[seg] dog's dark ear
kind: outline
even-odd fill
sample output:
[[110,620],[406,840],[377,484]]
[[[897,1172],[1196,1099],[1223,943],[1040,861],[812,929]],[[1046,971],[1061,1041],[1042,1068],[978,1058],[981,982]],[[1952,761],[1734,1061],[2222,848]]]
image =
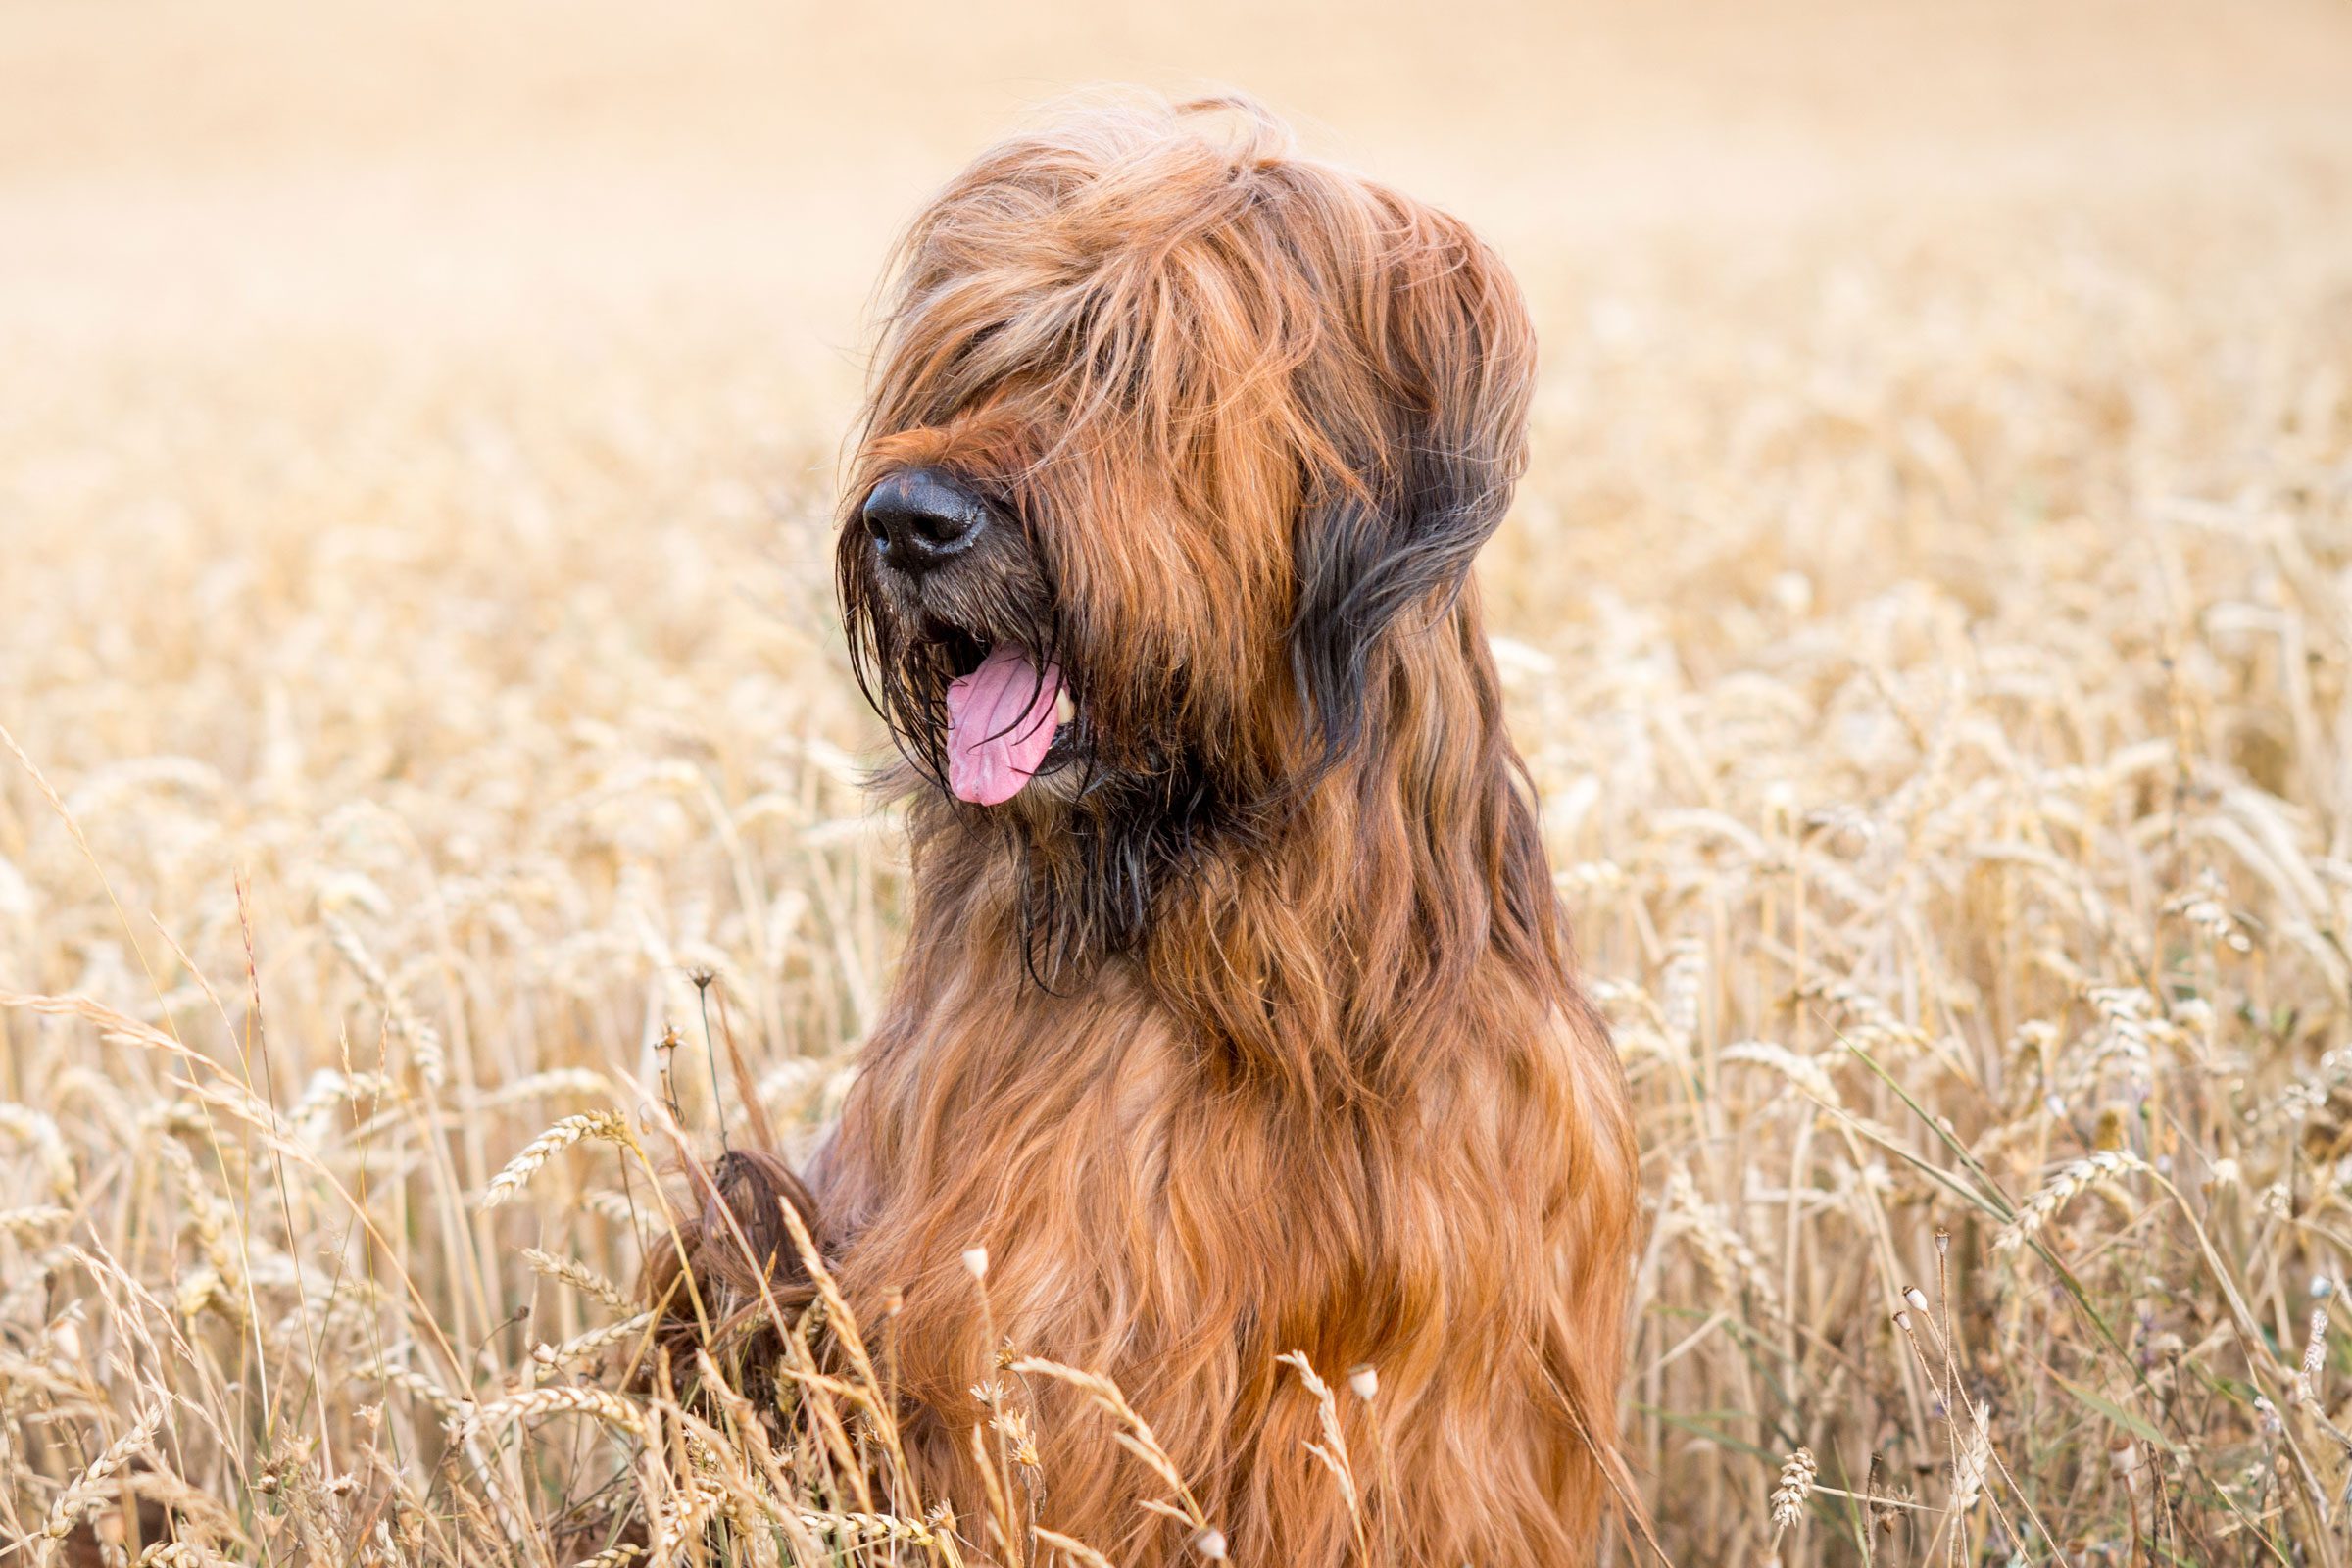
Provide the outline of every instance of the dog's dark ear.
[[1362,744],[1386,670],[1382,651],[1391,638],[1433,625],[1461,589],[1475,555],[1500,522],[1524,466],[1535,338],[1519,291],[1501,261],[1458,220],[1391,197],[1359,295],[1335,313],[1355,317],[1334,350],[1303,367],[1305,406],[1322,412],[1330,463],[1311,466],[1293,543],[1298,594],[1289,643],[1295,675],[1324,765],[1334,764]]

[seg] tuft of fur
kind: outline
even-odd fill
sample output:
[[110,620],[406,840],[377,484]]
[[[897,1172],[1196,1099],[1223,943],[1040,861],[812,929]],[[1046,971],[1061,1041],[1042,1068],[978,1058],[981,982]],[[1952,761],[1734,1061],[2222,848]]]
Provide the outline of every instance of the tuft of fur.
[[[735,1150],[721,1155],[707,1171],[698,1161],[687,1166],[692,1213],[651,1237],[638,1294],[653,1312],[657,1344],[674,1364],[692,1364],[698,1346],[725,1343],[749,1365],[773,1367],[783,1354],[775,1323],[784,1312],[796,1312],[816,1298],[814,1285],[782,1211],[790,1204],[820,1249],[824,1245],[815,1199],[784,1160],[760,1150]],[[639,1367],[640,1380],[653,1376],[651,1364]]]

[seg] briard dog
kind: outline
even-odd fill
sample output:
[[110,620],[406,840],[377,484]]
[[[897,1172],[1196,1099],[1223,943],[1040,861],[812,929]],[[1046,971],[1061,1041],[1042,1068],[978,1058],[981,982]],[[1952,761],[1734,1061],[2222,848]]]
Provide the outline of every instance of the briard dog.
[[[1003,1345],[1110,1377],[1145,1419],[1237,1561],[1293,1568],[1353,1562],[1558,1568],[1591,1557],[1615,1458],[1616,1396],[1637,1209],[1634,1139],[1617,1056],[1576,980],[1525,770],[1510,743],[1470,568],[1524,472],[1534,340],[1519,291],[1497,257],[1455,218],[1295,151],[1283,126],[1247,102],[1093,109],[987,151],[923,212],[904,241],[838,542],[838,578],[856,668],[897,737],[914,869],[908,947],[839,1120],[805,1173],[848,1299],[891,1328],[917,1471],[970,1522],[989,1509],[971,1437]],[[1041,1482],[1032,1519],[1126,1564],[1175,1562],[1201,1543],[1152,1501],[1170,1491],[1075,1392],[1032,1379]],[[1284,1354],[1297,1351],[1335,1388],[1352,1488],[1336,1479],[1317,1396]]]

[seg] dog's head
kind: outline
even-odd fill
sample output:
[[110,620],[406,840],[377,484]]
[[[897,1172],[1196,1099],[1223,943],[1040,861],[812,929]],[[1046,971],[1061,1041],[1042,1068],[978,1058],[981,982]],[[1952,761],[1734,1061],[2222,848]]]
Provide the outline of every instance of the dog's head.
[[1341,170],[1295,156],[1285,130],[1253,105],[1222,102],[1089,112],[987,152],[921,214],[903,245],[838,542],[838,574],[858,674],[930,791],[969,824],[1003,826],[1034,854],[1080,858],[1109,900],[1092,934],[1114,944],[1141,931],[1153,873],[1208,833],[1259,831],[1286,804],[1379,744],[1400,644],[1444,620],[1522,469],[1534,340],[1515,286],[1499,261],[1458,220]]

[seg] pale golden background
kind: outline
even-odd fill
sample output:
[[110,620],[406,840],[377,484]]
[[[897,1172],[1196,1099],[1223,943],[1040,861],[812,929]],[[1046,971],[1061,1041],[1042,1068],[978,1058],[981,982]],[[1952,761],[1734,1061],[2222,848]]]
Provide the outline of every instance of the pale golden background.
[[2295,175],[2342,154],[2352,20],[2330,0],[1952,5],[1800,3],[1312,6],[515,4],[203,4],[15,0],[0,26],[0,321],[46,352],[245,334],[356,335],[419,349],[527,331],[587,345],[627,330],[755,337],[763,355],[831,366],[858,340],[858,309],[895,226],[975,148],[1037,103],[1101,82],[1252,92],[1300,123],[1310,144],[1458,208],[1541,279],[1639,232],[1700,232],[1742,252],[1812,219],[2008,199],[2176,195]]

